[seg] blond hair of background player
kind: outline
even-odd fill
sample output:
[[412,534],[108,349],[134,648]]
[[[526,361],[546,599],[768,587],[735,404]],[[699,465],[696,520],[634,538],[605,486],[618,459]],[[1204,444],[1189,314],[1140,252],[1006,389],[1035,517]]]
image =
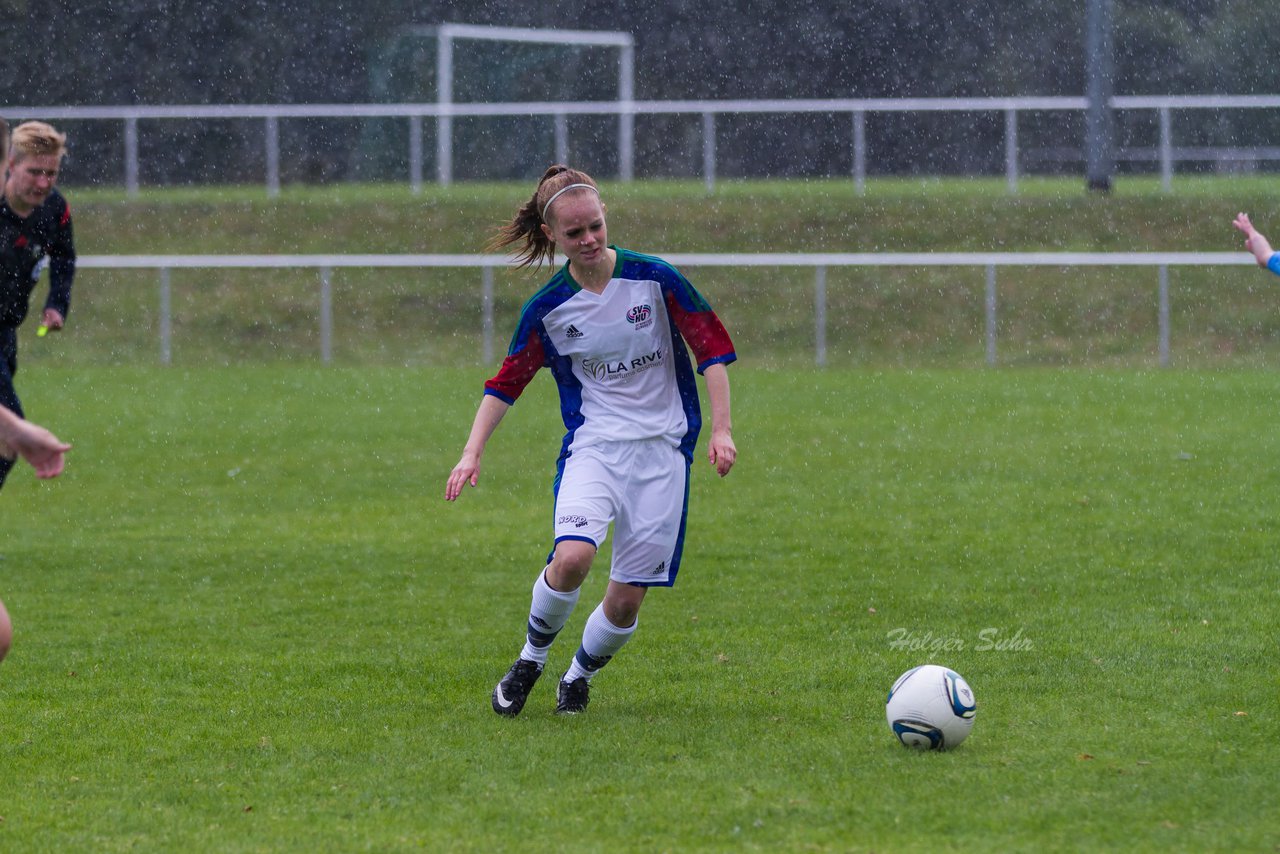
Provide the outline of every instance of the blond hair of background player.
[[51,156],[60,159],[66,154],[66,135],[57,131],[54,127],[44,122],[30,121],[21,124],[13,129],[10,142],[11,148],[10,157],[18,162],[30,157]]

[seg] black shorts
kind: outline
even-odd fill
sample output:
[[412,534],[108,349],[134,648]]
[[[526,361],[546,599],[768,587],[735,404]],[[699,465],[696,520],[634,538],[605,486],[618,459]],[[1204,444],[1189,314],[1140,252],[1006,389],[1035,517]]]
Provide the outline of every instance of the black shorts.
[[17,329],[12,327],[0,327],[0,404],[23,417],[21,405],[14,386],[13,378],[17,371]]

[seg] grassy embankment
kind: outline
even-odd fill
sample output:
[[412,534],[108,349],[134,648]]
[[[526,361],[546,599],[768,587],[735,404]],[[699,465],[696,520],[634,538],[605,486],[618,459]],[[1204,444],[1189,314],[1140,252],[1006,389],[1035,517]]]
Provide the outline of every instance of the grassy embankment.
[[[1241,248],[1229,221],[1238,209],[1250,210],[1264,227],[1273,222],[1280,183],[1263,179],[1185,179],[1166,195],[1152,181],[1125,180],[1111,197],[1089,196],[1076,181],[1023,180],[1015,197],[998,181],[874,181],[860,198],[848,181],[722,183],[710,197],[696,181],[605,186],[613,241],[650,252],[1221,251]],[[403,186],[288,188],[273,201],[259,188],[154,190],[133,201],[117,191],[66,191],[74,204],[79,247],[83,254],[250,253],[476,253],[491,229],[532,190],[526,184],[463,184],[414,196]],[[999,353],[1002,364],[1154,365],[1157,357],[1157,271],[1149,268],[1007,268],[999,270]],[[828,275],[830,365],[970,366],[983,364],[983,271],[976,268],[831,269]],[[480,276],[476,270],[338,270],[334,275],[334,356],[342,364],[475,365],[480,359]],[[173,275],[173,357],[179,363],[313,359],[319,353],[317,271],[176,271]],[[1269,365],[1280,355],[1280,314],[1273,280],[1254,269],[1173,267],[1170,274],[1174,366]],[[813,362],[815,273],[810,269],[687,269],[733,330],[744,355],[765,365],[800,366]],[[156,272],[84,270],[76,290],[73,335],[25,348],[29,360],[51,356],[61,363],[152,362],[159,346]],[[499,272],[496,310],[499,352],[521,302],[545,275]]]

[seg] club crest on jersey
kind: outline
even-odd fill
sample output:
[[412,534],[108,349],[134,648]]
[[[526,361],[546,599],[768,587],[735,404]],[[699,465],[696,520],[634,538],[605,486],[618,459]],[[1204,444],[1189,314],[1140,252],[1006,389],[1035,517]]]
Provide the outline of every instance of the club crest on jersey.
[[626,316],[627,321],[634,326],[636,330],[642,329],[652,324],[652,308],[646,304],[641,304],[633,307],[629,310]]

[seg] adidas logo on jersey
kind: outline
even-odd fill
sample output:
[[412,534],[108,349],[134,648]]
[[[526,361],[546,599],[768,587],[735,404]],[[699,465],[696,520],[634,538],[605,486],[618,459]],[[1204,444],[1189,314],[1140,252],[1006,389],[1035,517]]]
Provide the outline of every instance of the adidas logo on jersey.
[[568,339],[575,339],[584,337],[584,333],[577,329],[577,327],[571,324],[567,329],[565,334]]

